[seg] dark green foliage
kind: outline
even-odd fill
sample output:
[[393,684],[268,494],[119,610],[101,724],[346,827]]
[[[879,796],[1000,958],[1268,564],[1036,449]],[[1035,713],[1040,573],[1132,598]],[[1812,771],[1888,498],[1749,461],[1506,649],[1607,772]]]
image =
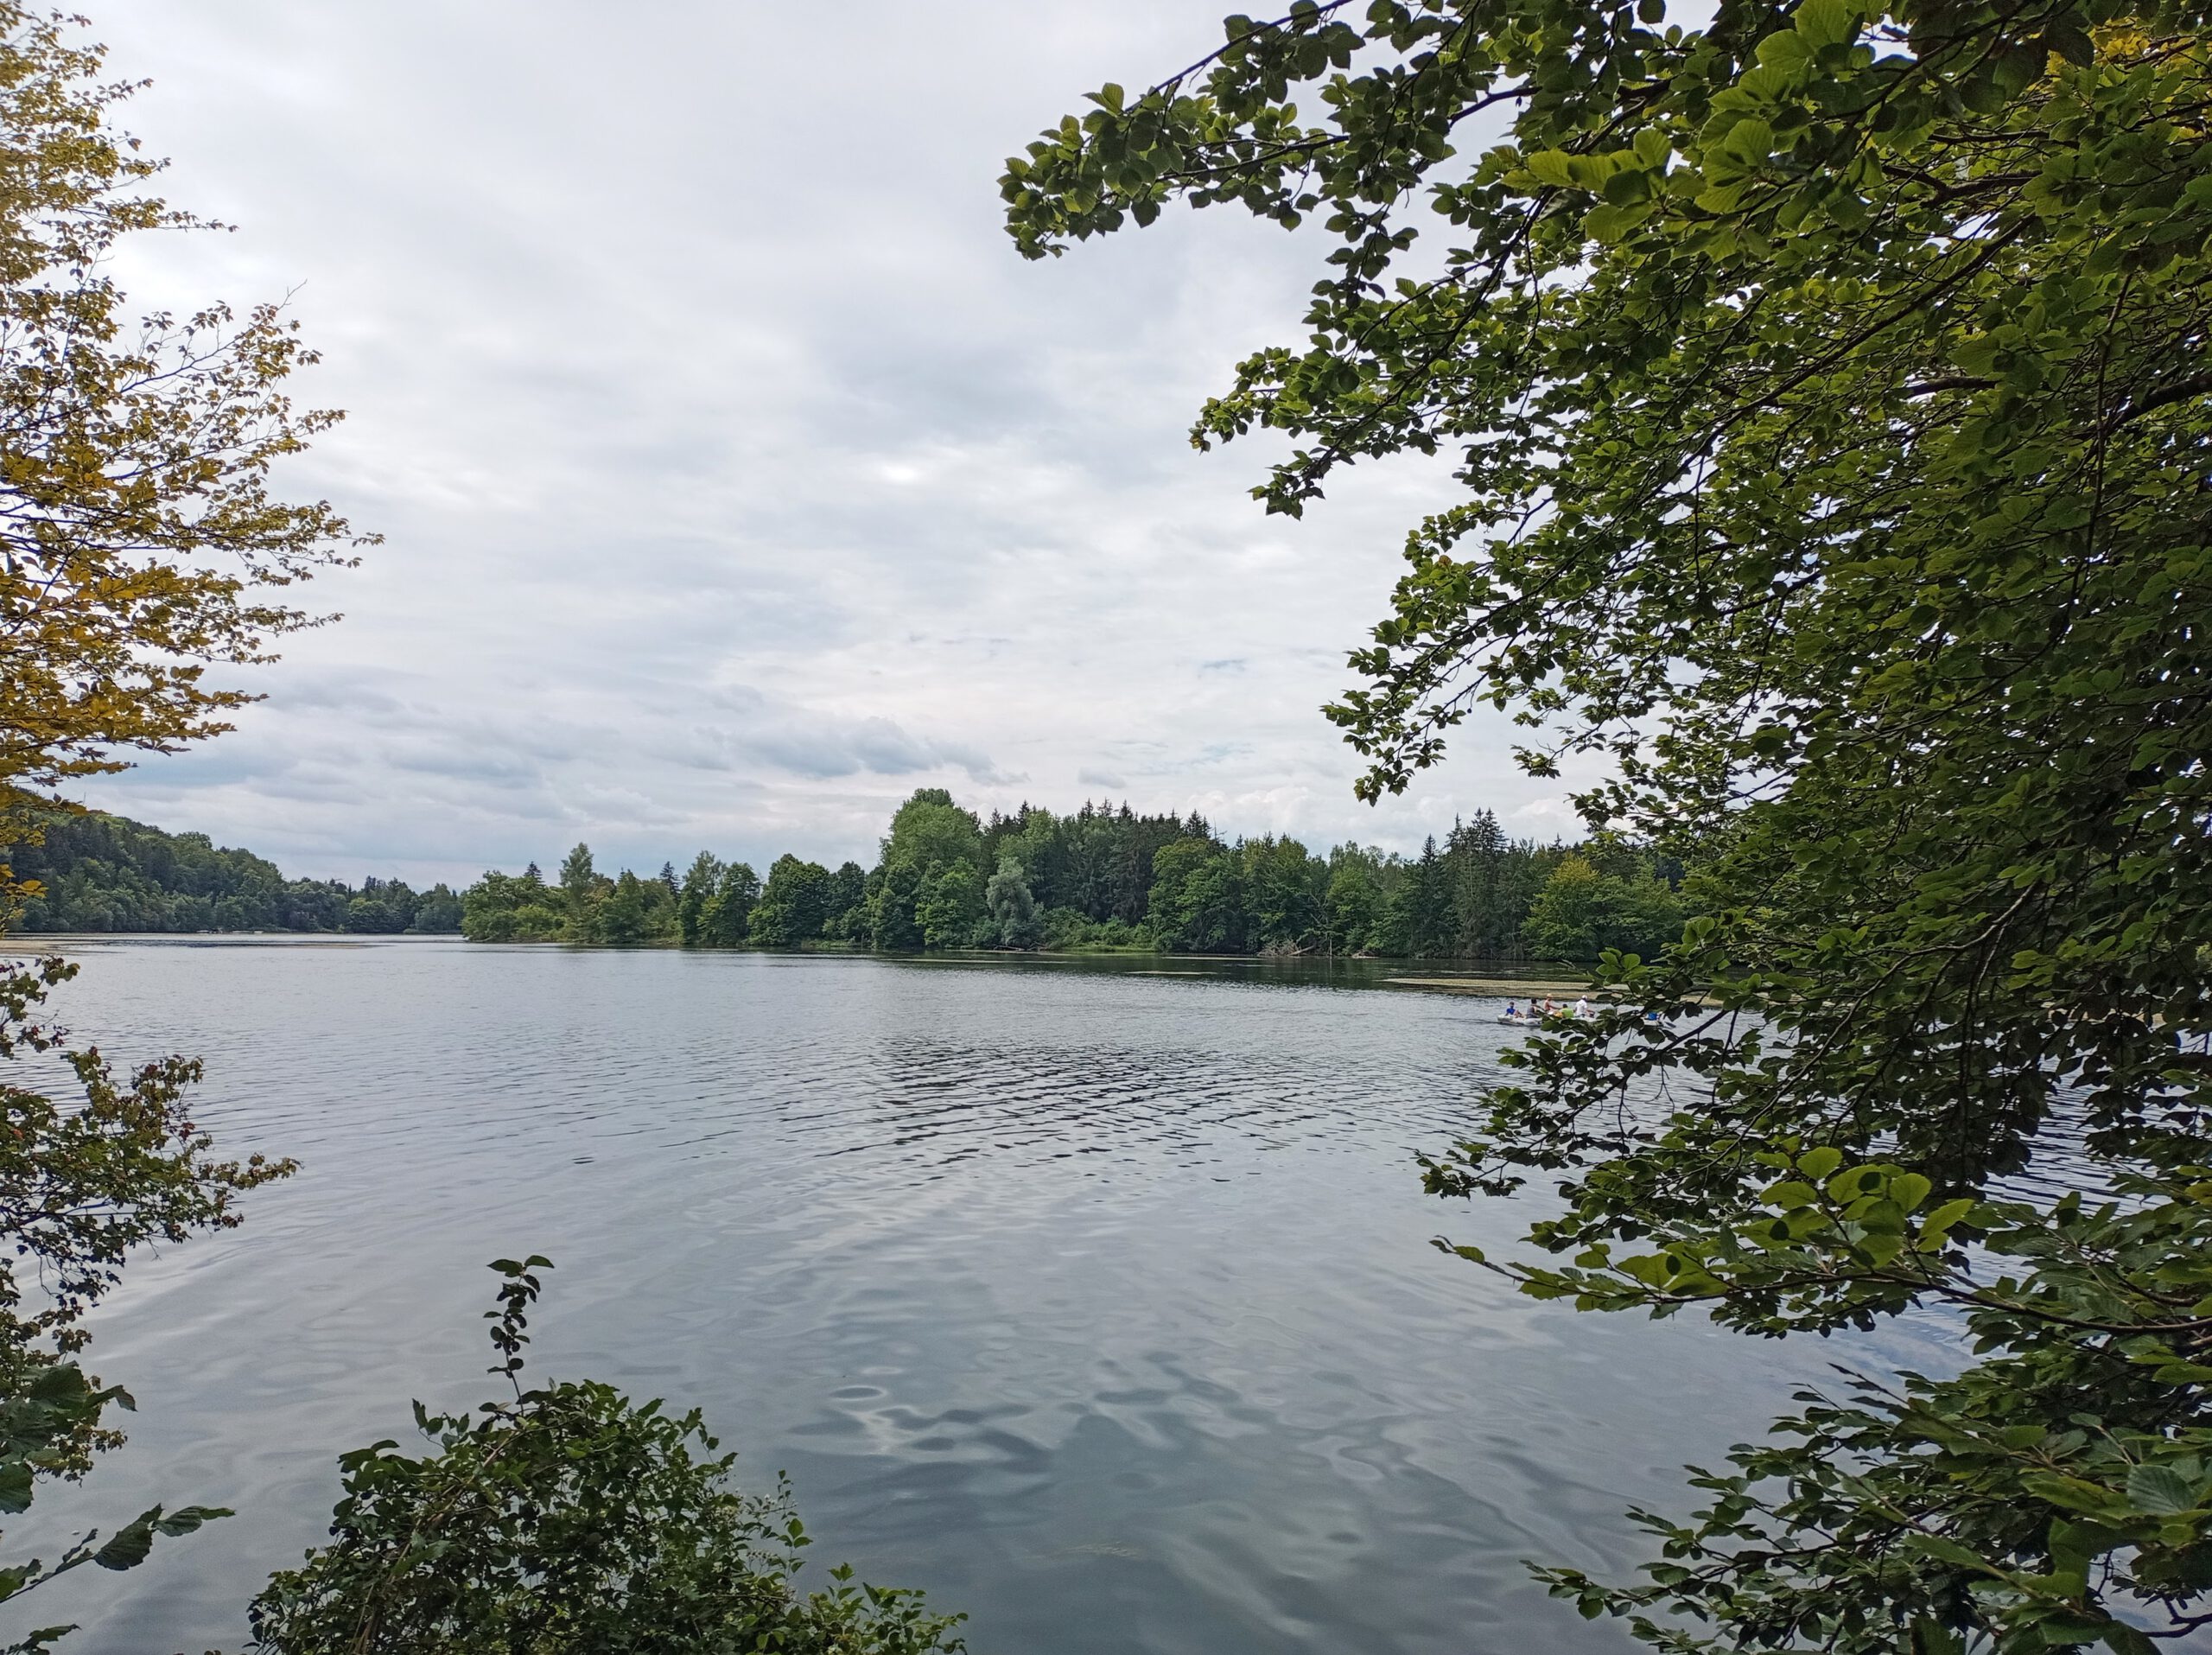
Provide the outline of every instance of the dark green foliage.
[[402,882],[368,878],[358,890],[335,881],[285,880],[275,865],[245,850],[216,848],[204,834],[172,834],[124,818],[88,811],[31,818],[40,840],[4,848],[16,879],[39,882],[43,889],[26,903],[16,929],[34,933],[88,932],[306,931],[376,933],[459,932],[461,926],[461,901],[443,883],[419,894]]
[[1311,856],[1304,845],[1294,839],[1265,837],[1241,846],[1245,897],[1249,916],[1247,934],[1258,951],[1297,953],[1316,947],[1321,940],[1328,864]]
[[893,816],[890,832],[881,846],[880,865],[885,872],[869,920],[869,933],[878,947],[959,948],[983,943],[989,928],[985,914],[984,836],[976,814],[957,805],[944,789],[918,789]]
[[1329,880],[1324,900],[1325,933],[1331,952],[1351,954],[1370,945],[1382,909],[1382,897],[1366,860],[1355,846],[1346,846],[1332,855]]
[[1139,815],[1125,804],[1118,807],[1085,802],[1074,814],[1060,815],[1026,804],[1013,816],[993,816],[984,833],[990,866],[1008,853],[1018,858],[1039,907],[1071,910],[1096,926],[1118,921],[1127,928],[1143,923],[1148,909],[1155,855],[1164,846],[1185,837],[1209,837],[1205,823],[1198,818]]
[[[1066,817],[1030,805],[984,824],[941,789],[920,789],[896,812],[874,870],[848,861],[833,873],[791,856],[777,861],[766,891],[751,868],[700,851],[683,876],[607,878],[581,844],[564,861],[561,886],[548,888],[534,868],[518,877],[491,872],[462,895],[463,930],[471,940],[791,947],[827,941],[893,951],[957,948],[1161,949],[1188,952],[1460,956],[1508,963],[1529,957],[1522,924],[1567,849],[1508,839],[1486,811],[1413,860],[1350,844],[1318,858],[1297,841],[1269,836],[1224,844],[1199,817],[1149,816],[1090,803]],[[1609,837],[1583,848],[1624,891],[1630,920],[1599,927],[1599,947],[1628,939],[1653,951],[1680,928],[1679,866]],[[1582,933],[1549,933],[1539,953],[1595,958]]]
[[834,871],[827,907],[830,917],[825,928],[825,936],[838,941],[866,941],[869,934],[867,874],[857,863],[848,860]]
[[597,872],[589,846],[579,843],[563,861],[560,884],[549,888],[534,863],[520,876],[489,872],[462,894],[461,928],[468,940],[486,942],[569,941],[626,946],[676,939],[708,940],[715,922],[714,896],[706,893],[730,874],[703,852],[686,882],[677,882],[672,868],[644,880],[626,869],[613,879]]
[[[1564,852],[1561,848],[1508,839],[1491,812],[1482,810],[1470,821],[1456,823],[1445,847],[1452,907],[1453,954],[1491,958],[1511,958],[1520,950],[1527,917],[1542,885]],[[1666,870],[1675,880],[1680,870]]]
[[985,928],[984,883],[976,867],[964,860],[932,866],[922,873],[916,891],[913,915],[925,947],[939,949],[973,946],[982,940]]
[[836,888],[834,875],[820,865],[786,854],[772,865],[768,880],[750,914],[748,941],[760,945],[789,947],[821,937],[831,916],[830,907]]
[[1020,863],[1010,855],[1001,860],[987,888],[986,896],[997,944],[1004,948],[1034,948],[1044,940],[1044,922]]
[[[1016,817],[994,818],[988,837],[1010,847],[1046,913],[1046,941],[1054,946],[1150,945],[1177,952],[1464,955],[1505,962],[1524,958],[1520,929],[1538,888],[1563,850],[1507,839],[1487,811],[1415,862],[1349,844],[1318,858],[1295,840],[1268,836],[1225,845],[1198,818],[1149,818],[1087,805],[1075,817],[1058,817],[1028,805]],[[1117,883],[1129,855],[1151,846],[1149,875],[1131,920]]]
[[1426,957],[1446,952],[1453,926],[1449,899],[1453,883],[1433,835],[1425,842],[1421,854],[1399,882],[1386,907],[1390,936],[1399,945],[1393,951]]
[[702,850],[697,854],[677,888],[677,919],[679,940],[688,947],[706,941],[708,908],[715,898],[725,867],[712,853]]
[[559,891],[547,887],[534,863],[520,876],[489,872],[463,893],[461,900],[461,930],[468,940],[488,942],[532,942],[558,939],[567,923]]
[[1239,858],[1216,841],[1183,839],[1163,848],[1157,855],[1147,926],[1157,945],[1171,952],[1244,952],[1248,930]]
[[713,896],[709,900],[702,920],[702,940],[710,945],[732,947],[742,945],[750,935],[752,912],[761,894],[760,880],[750,864],[737,862],[722,868]]
[[1651,958],[1681,937],[1687,909],[1678,892],[1643,868],[1625,875],[1601,873],[1584,856],[1570,855],[1558,864],[1532,904],[1522,932],[1531,952],[1542,958],[1594,963],[1607,950]]
[[[2183,1165],[2152,1174],[2120,1174],[2109,1201],[1947,1199],[1930,1178],[1892,1161],[1849,1164],[1834,1147],[1753,1155],[1764,1187],[1721,1222],[1681,1217],[1635,1237],[1584,1201],[1570,1219],[1538,1227],[1537,1238],[1557,1251],[1579,1245],[1572,1267],[1498,1266],[1533,1295],[1599,1309],[1707,1308],[1722,1322],[1757,1334],[1858,1324],[1929,1302],[1959,1310],[1984,1358],[1950,1378],[1845,1377],[1836,1396],[1807,1391],[1775,1442],[1732,1450],[1730,1470],[1692,1479],[1713,1501],[1686,1523],[1638,1512],[1668,1556],[1639,1588],[1605,1588],[1574,1569],[1541,1572],[1587,1614],[1627,1613],[1647,1639],[1681,1651],[1703,1646],[1649,1612],[1695,1613],[1739,1631],[1749,1646],[1965,1651],[1961,1631],[1978,1626],[1999,1633],[1986,1646],[2009,1651],[2094,1643],[2132,1655],[2155,1646],[2110,1611],[2120,1601],[2189,1623],[2212,1582],[2212,1437],[2205,1422],[2207,1292],[2212,1291],[2212,1168]],[[1471,1164],[1433,1167],[1439,1187],[1465,1187]],[[1990,1262],[1974,1270],[1960,1242],[1970,1238]]]
[[917,913],[923,875],[912,862],[903,861],[895,863],[880,865],[870,880],[874,888],[868,900],[868,937],[875,948],[895,951],[921,948],[924,940]]
[[647,939],[650,913],[646,893],[649,888],[664,889],[658,882],[640,882],[633,873],[625,869],[599,903],[593,928],[599,941],[613,945],[633,945]]
[[[1805,1408],[1699,1485],[1713,1497],[1632,1588],[1554,1572],[1558,1590],[1669,1650],[1790,1649],[1852,1654],[2186,1646],[2212,1625],[2212,12],[2141,0],[1723,1],[1694,22],[1580,0],[1322,0],[1273,22],[1230,19],[1223,48],[1141,93],[1109,86],[1011,163],[1002,186],[1016,242],[1031,255],[1156,215],[1165,201],[1236,202],[1286,225],[1312,216],[1337,243],[1294,347],[1256,353],[1198,421],[1202,444],[1270,427],[1290,439],[1258,496],[1296,514],[1344,462],[1403,451],[1451,454],[1461,488],[1409,537],[1407,572],[1332,717],[1371,763],[1363,794],[1403,787],[1476,704],[1512,711],[1537,774],[1580,753],[1603,775],[1582,808],[1688,866],[1699,913],[1656,959],[1600,956],[1619,1009],[1532,1038],[1468,1137],[1428,1172],[1446,1194],[1554,1183],[1560,1205],[1509,1276],[1591,1308],[1702,1308],[1750,1334],[1868,1325],[1914,1304],[1948,1307],[1971,1335],[1970,1359],[1951,1378],[1872,1379]],[[1665,907],[1599,840],[1536,920],[1545,935],[1601,945],[1605,910]],[[1426,226],[1446,244],[1416,266],[1403,258]]]
[[[1508,840],[1489,811],[1456,824],[1441,844],[1428,839],[1419,857],[1409,860],[1350,843],[1331,852],[1325,892],[1325,937],[1335,952],[1395,956],[1472,958],[1500,963],[1519,963],[1546,951],[1533,948],[1524,939],[1524,924],[1539,892],[1567,850],[1525,840]],[[1656,862],[1647,856],[1637,862],[1640,871],[1652,871]]]
[[563,920],[563,939],[588,943],[599,941],[598,910],[611,884],[597,874],[594,859],[588,845],[580,842],[562,859],[555,901]]
[[520,1378],[527,1321],[545,1259],[495,1264],[505,1280],[491,1334],[512,1396],[459,1415],[431,1415],[417,1402],[415,1422],[435,1451],[414,1459],[387,1441],[341,1457],[345,1493],[334,1513],[331,1542],[270,1582],[251,1607],[255,1649],[275,1655],[914,1655],[959,1650],[955,1619],[929,1615],[915,1593],[852,1585],[849,1569],[833,1569],[829,1590],[804,1595],[792,1584],[807,1538],[780,1483],[773,1497],[746,1496],[728,1485],[734,1455],[718,1455],[697,1412],[671,1417],[658,1401],[639,1404],[601,1382],[562,1382],[524,1390]]

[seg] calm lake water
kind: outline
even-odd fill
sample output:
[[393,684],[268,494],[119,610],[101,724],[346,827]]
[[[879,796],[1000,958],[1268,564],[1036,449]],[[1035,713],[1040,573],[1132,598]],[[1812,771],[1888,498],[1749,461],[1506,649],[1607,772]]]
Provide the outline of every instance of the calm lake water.
[[[963,963],[366,942],[177,940],[67,945],[86,968],[59,1007],[119,1060],[181,1049],[208,1060],[202,1120],[226,1149],[295,1155],[301,1174],[251,1199],[245,1228],[143,1261],[97,1325],[92,1367],[138,1397],[130,1439],[83,1487],[40,1498],[41,1549],[62,1524],[113,1525],[156,1499],[230,1505],[240,1512],[119,1577],[86,1570],[29,1599],[35,1625],[79,1618],[78,1655],[238,1647],[251,1591],[324,1533],[341,1450],[410,1433],[409,1398],[455,1406],[486,1397],[488,1259],[537,1251],[555,1259],[531,1363],[702,1409],[754,1482],[791,1473],[819,1570],[839,1560],[968,1612],[975,1655],[1619,1651],[1630,1641],[1543,1597],[1522,1558],[1624,1572],[1645,1550],[1620,1513],[1637,1501],[1687,1511],[1678,1467],[1719,1455],[1844,1351],[1541,1307],[1427,1244],[1433,1235],[1503,1245],[1529,1212],[1425,1198],[1411,1157],[1465,1124],[1507,1038],[1490,1002],[1385,987],[1374,970],[1319,976],[1179,962]],[[1910,1356],[1935,1331],[1905,1328],[1872,1357]]]

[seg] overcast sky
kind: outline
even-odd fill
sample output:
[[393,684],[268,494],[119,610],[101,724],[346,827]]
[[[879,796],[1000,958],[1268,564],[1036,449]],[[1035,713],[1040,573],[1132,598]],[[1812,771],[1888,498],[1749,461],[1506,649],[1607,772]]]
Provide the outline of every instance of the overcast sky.
[[86,0],[117,73],[152,78],[125,120],[172,165],[166,193],[237,232],[143,244],[123,265],[135,299],[174,307],[284,296],[325,357],[302,391],[349,417],[285,479],[387,538],[363,564],[308,589],[341,623],[291,640],[235,735],[85,790],[103,806],[258,850],[296,875],[465,877],[592,843],[604,868],[720,854],[870,860],[889,811],[916,786],[942,785],[977,809],[1123,797],[1142,809],[1201,810],[1224,834],[1293,831],[1317,848],[1350,837],[1403,849],[1478,806],[1547,838],[1569,825],[1556,788],[1516,773],[1497,722],[1469,729],[1452,763],[1377,811],[1351,797],[1357,762],[1317,710],[1348,682],[1342,658],[1385,610],[1405,527],[1452,496],[1437,468],[1408,461],[1351,478],[1302,523],[1264,517],[1248,494],[1270,451],[1256,442],[1199,455],[1185,441],[1192,414],[1247,349],[1299,338],[1298,313],[1325,247],[1217,208],[1029,264],[999,230],[995,181],[1005,157],[1104,80],[1136,83],[1190,60],[1217,37],[1214,0],[809,5],[678,0],[614,10],[575,0]]

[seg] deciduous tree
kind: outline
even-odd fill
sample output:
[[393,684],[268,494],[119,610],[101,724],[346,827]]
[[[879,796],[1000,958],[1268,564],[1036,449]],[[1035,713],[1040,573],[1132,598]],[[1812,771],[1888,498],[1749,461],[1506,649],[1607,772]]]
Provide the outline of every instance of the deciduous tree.
[[828,919],[834,878],[826,868],[787,854],[777,859],[750,916],[749,941],[769,946],[791,946],[820,937]]
[[1010,856],[1002,859],[987,887],[986,898],[996,942],[1002,946],[1014,948],[1034,948],[1043,939],[1043,922],[1020,863]]
[[709,903],[702,919],[702,939],[711,945],[731,947],[741,946],[749,939],[752,911],[760,897],[760,877],[748,863],[730,863],[722,869],[714,896]]
[[[290,503],[272,491],[271,469],[338,417],[292,406],[285,381],[315,357],[276,306],[137,317],[113,276],[121,243],[140,232],[183,233],[199,222],[150,191],[158,165],[111,124],[128,88],[102,80],[102,54],[67,19],[0,0],[0,853],[30,838],[58,786],[219,731],[249,692],[205,679],[207,666],[266,661],[271,639],[314,622],[281,595],[320,570],[348,560],[356,539],[327,503]],[[25,1085],[0,1083],[0,1231],[12,1260],[0,1273],[0,1510],[22,1512],[42,1476],[81,1474],[92,1450],[114,1439],[105,1416],[124,1395],[81,1370],[82,1314],[111,1288],[134,1246],[236,1223],[235,1197],[289,1168],[286,1163],[216,1162],[184,1102],[198,1064],[170,1057],[119,1079],[96,1049],[68,1047],[35,1009],[74,968],[53,961],[0,963],[0,1063],[44,1052],[66,1057],[78,1091],[65,1102]],[[156,1534],[188,1531],[210,1512],[153,1509],[105,1539],[88,1538],[53,1562],[0,1568],[0,1598],[87,1563],[124,1569],[143,1557]],[[0,933],[29,894],[0,864]],[[20,1648],[41,1648],[66,1627],[31,1633]]]
[[1446,1194],[1556,1182],[1563,1207],[1503,1269],[1533,1291],[1601,1308],[1694,1307],[1755,1334],[1867,1324],[1915,1303],[1954,1307],[1980,1354],[1953,1379],[1882,1379],[1808,1404],[1771,1446],[1743,1448],[1688,1522],[1651,1518],[1668,1555],[1633,1588],[1552,1575],[1587,1613],[1623,1613],[1662,1648],[2146,1650],[2212,1623],[2212,20],[2202,5],[2138,0],[1726,0],[1694,22],[1668,22],[1662,0],[1305,0],[1279,20],[1230,19],[1224,46],[1139,92],[1111,85],[1010,163],[1002,186],[1016,242],[1034,256],[1190,201],[1318,225],[1335,243],[1297,345],[1252,355],[1193,432],[1201,446],[1271,427],[1291,448],[1255,491],[1272,511],[1302,512],[1344,463],[1406,450],[1449,456],[1459,487],[1409,537],[1408,571],[1332,716],[1370,761],[1366,796],[1406,786],[1477,705],[1513,712],[1535,774],[1574,753],[1610,761],[1580,802],[1594,825],[1629,825],[1692,865],[1705,913],[1656,963],[1603,962],[1621,1009],[1532,1040],[1477,1130],[1428,1172]]
[[220,730],[250,692],[206,680],[206,666],[265,661],[270,640],[315,621],[278,595],[322,569],[347,561],[359,539],[327,503],[290,503],[271,491],[271,468],[340,417],[294,408],[285,387],[291,373],[316,360],[278,306],[259,305],[240,316],[216,303],[189,316],[135,315],[112,271],[125,238],[203,227],[150,191],[160,166],[111,124],[128,88],[101,80],[102,49],[79,40],[68,21],[13,3],[0,4],[0,427],[6,434],[0,491],[0,836],[22,832],[31,801],[68,780],[123,767],[131,749],[166,751]]
[[700,850],[683,879],[678,894],[677,911],[679,939],[686,946],[703,942],[708,907],[714,900],[724,866],[710,851]]

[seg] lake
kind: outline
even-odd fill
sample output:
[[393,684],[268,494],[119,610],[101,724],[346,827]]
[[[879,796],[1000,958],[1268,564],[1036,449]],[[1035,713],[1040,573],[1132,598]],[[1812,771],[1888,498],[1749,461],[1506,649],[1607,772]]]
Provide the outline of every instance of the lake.
[[[7,1629],[79,1618],[75,1655],[239,1647],[251,1592],[324,1533],[342,1450],[410,1433],[409,1398],[453,1407],[490,1397],[486,1260],[539,1251],[556,1261],[534,1327],[533,1372],[600,1378],[703,1411],[754,1486],[787,1469],[816,1544],[809,1577],[838,1560],[968,1613],[975,1655],[1620,1651],[1630,1640],[1547,1599],[1521,1567],[1530,1557],[1624,1574],[1646,1550],[1621,1513],[1634,1502],[1687,1512],[1679,1467],[1753,1433],[1844,1349],[1542,1307],[1428,1244],[1437,1233],[1501,1248],[1530,1214],[1519,1204],[1443,1202],[1421,1194],[1414,1153],[1445,1143],[1502,1071],[1495,1002],[1387,986],[1382,970],[1093,958],[972,962],[474,946],[455,942],[176,939],[63,944],[86,967],[57,1007],[118,1060],[180,1049],[208,1060],[200,1120],[226,1150],[294,1155],[302,1173],[249,1199],[245,1228],[143,1259],[97,1321],[92,1368],[138,1397],[130,1443],[10,1532],[10,1555],[71,1524],[112,1525],[155,1499],[234,1505],[239,1512],[121,1576],[86,1570],[34,1595]],[[1926,1326],[1892,1330],[1882,1357],[1936,1340]]]

